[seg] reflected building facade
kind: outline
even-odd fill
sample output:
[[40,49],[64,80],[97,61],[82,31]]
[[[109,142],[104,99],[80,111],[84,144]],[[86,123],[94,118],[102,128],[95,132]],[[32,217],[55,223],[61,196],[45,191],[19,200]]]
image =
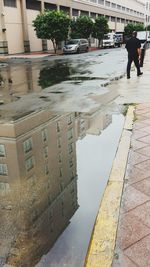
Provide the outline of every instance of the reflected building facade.
[[72,216],[78,208],[77,197],[76,151],[75,141],[75,118],[74,114],[68,114],[64,116],[55,115],[48,111],[43,111],[30,114],[15,121],[1,122],[0,133],[0,204],[0,256],[1,262],[17,267],[24,266],[34,266],[38,261],[42,255],[48,252],[58,237],[67,226]]

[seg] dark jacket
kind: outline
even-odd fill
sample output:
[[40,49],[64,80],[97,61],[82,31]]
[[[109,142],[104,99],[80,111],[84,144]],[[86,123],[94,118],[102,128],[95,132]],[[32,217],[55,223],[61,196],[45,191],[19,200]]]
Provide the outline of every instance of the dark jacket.
[[138,57],[138,48],[141,48],[141,44],[139,39],[135,37],[131,37],[127,42],[125,48],[127,49],[128,53],[129,56],[134,57]]

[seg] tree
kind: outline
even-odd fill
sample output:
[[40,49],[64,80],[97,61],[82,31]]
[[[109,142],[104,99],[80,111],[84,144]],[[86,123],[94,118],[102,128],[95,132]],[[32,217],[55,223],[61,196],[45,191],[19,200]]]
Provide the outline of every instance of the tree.
[[135,31],[144,31],[144,25],[141,23],[139,23],[135,25]]
[[127,25],[124,30],[124,33],[126,38],[130,38],[132,35],[133,31],[144,31],[144,25],[140,23],[136,24],[132,23],[131,23],[127,24]]
[[150,31],[150,25],[148,25],[145,27],[145,31],[146,30]]
[[127,27],[126,25],[124,29],[124,34],[126,38],[130,38],[132,35],[133,31],[137,30],[136,29],[136,25],[133,23],[129,23],[128,25],[127,23]]
[[71,25],[71,35],[70,33],[71,38],[84,38],[88,39],[90,36],[92,32],[93,28],[93,22],[91,18],[87,16],[79,16],[76,20],[76,21],[74,20],[72,21],[70,27]]
[[39,14],[33,22],[34,29],[38,38],[50,40],[52,41],[55,53],[56,53],[57,47],[58,47],[58,43],[67,39],[68,35],[69,27],[70,23],[70,19],[67,14],[62,11],[52,11],[48,10],[43,13]]
[[97,39],[98,39],[99,43],[98,44],[98,48],[100,45],[100,43],[104,36],[105,33],[106,35],[109,31],[108,21],[107,18],[106,18],[103,16],[99,16],[99,17],[95,19],[95,22],[93,28],[93,32],[92,36]]

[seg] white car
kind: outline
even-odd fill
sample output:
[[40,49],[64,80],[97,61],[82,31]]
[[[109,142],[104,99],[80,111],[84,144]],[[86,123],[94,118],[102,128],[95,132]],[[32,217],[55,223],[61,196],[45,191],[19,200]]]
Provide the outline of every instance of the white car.
[[65,46],[63,48],[63,53],[66,54],[73,53],[88,52],[89,48],[89,44],[87,39],[72,39],[70,40],[69,40]]

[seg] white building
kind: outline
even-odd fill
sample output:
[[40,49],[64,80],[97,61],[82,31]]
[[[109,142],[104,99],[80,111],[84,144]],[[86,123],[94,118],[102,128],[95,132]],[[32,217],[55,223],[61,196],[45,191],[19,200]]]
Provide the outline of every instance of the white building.
[[37,38],[32,25],[32,22],[41,11],[44,11],[44,9],[57,10],[63,10],[70,14],[70,17],[75,17],[81,15],[88,15],[94,18],[99,15],[103,15],[107,17],[109,21],[109,26],[111,30],[123,31],[126,24],[130,22],[139,23],[144,23],[145,19],[145,5],[142,0],[0,0],[0,54],[8,54],[21,53],[31,51],[39,51],[52,49],[52,45],[50,41],[41,40]]

